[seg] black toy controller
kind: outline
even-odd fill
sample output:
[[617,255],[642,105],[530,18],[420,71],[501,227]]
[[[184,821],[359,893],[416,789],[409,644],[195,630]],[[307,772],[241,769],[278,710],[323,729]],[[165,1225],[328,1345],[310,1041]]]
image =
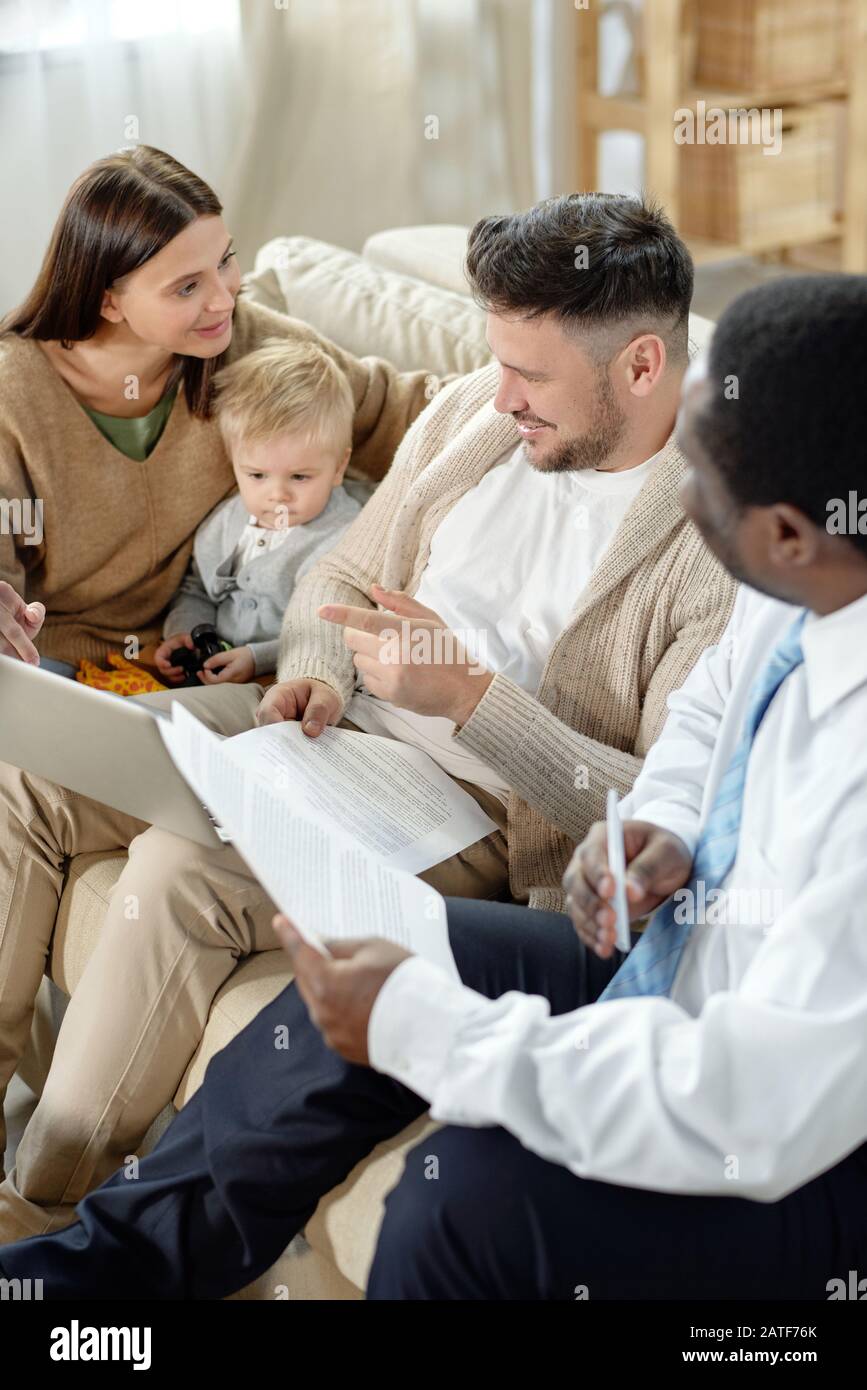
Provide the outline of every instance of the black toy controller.
[[208,659],[220,652],[230,650],[231,644],[219,638],[213,624],[203,623],[193,628],[191,634],[194,650],[184,647],[175,648],[169,655],[169,660],[172,666],[181,667],[185,674],[181,684],[186,687],[197,687],[202,685],[198,674]]

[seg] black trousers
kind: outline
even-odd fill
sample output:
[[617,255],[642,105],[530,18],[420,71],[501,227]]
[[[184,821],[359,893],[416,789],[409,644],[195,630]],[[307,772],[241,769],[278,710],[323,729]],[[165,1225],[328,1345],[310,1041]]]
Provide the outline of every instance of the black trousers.
[[[410,1151],[403,1176],[390,1196],[368,1287],[369,1298],[517,1300],[733,1298],[825,1300],[827,1281],[867,1267],[867,1146],[774,1205],[733,1197],[676,1196],[582,1179],[530,1152],[503,1129],[446,1126]],[[100,1298],[210,1299],[236,1291],[270,1268],[319,1203],[378,1142],[398,1133],[427,1106],[402,1084],[369,1069],[348,1064],[326,1047],[291,985],[210,1063],[203,1085],[131,1179],[118,1172],[79,1204],[79,1222],[63,1231],[0,1248],[0,1271],[7,1277],[42,1278],[45,1299]],[[601,962],[580,945],[567,917],[502,903],[449,899],[450,938],[462,979],[491,998],[513,988],[547,996],[556,1015],[595,1000],[620,960]]]

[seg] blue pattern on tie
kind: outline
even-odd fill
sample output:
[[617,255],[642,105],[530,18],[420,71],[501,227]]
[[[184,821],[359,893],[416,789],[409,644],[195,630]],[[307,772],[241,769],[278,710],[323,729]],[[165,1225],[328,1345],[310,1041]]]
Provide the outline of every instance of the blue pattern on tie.
[[[735,861],[741,821],[743,795],[749,756],[756,732],[774,696],[786,678],[804,659],[800,635],[807,614],[805,609],[798,617],[773,652],[766,666],[759,674],[749,694],[742,734],[719,786],[710,814],[699,839],[693,863],[693,876],[689,886],[696,903],[698,882],[703,881],[707,891],[720,887]],[[669,995],[682,953],[692,928],[692,922],[674,920],[678,904],[671,898],[657,909],[636,945],[599,996],[599,1000],[639,995]]]

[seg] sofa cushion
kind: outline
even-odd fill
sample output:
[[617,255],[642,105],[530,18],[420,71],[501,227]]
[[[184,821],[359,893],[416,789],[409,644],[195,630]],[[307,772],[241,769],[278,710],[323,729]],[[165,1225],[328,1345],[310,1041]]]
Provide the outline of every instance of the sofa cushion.
[[331,1261],[341,1274],[360,1289],[365,1289],[383,1218],[385,1198],[401,1178],[407,1153],[441,1127],[425,1114],[392,1139],[379,1144],[368,1157],[355,1166],[344,1182],[322,1199],[306,1228],[305,1235],[314,1251]]
[[696,314],[691,313],[689,317],[688,336],[689,346],[688,350],[691,357],[706,346],[710,340],[715,326],[713,321]]
[[385,358],[402,370],[428,370],[436,376],[471,372],[490,360],[483,313],[467,297],[376,266],[349,251],[301,236],[270,240],[258,253],[253,274],[244,280],[249,297],[308,322],[327,337],[358,356],[373,355]]
[[469,230],[466,226],[442,224],[434,224],[391,229],[375,233],[363,244],[362,255],[364,260],[381,269],[419,278],[432,285],[465,296],[469,296],[469,288],[463,268]]
[[95,947],[112,890],[126,862],[126,852],[112,853],[101,852],[79,855],[70,861],[68,879],[61,901],[53,937],[47,973],[57,986],[67,995],[72,994]]

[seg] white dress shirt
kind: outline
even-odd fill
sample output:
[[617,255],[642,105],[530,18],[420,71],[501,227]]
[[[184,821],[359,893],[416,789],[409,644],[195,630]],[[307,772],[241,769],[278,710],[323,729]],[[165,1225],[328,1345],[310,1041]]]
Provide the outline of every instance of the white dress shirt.
[[[399,1079],[430,1102],[433,1118],[472,1126],[503,1125],[531,1150],[585,1177],[654,1190],[739,1196],[774,1202],[840,1161],[867,1137],[867,602],[867,596],[826,617],[808,616],[803,631],[804,663],[786,678],[759,727],[748,764],[737,857],[723,888],[739,903],[760,902],[759,922],[748,908],[724,914],[725,922],[693,927],[669,997],[611,999],[550,1018],[547,1000],[513,991],[492,1002],[416,956],[400,965],[380,991],[369,1024],[371,1065]],[[621,812],[669,828],[693,850],[738,737],[752,681],[799,610],[742,588],[724,639],[705,653],[682,688],[669,697],[669,718]]]
[[[587,470],[547,474],[532,469],[521,445],[511,451],[453,506],[433,534],[428,561],[414,598],[437,613],[450,630],[465,638],[464,644],[482,667],[506,675],[530,694],[536,694],[546,660],[633,499],[646,481],[660,454],[631,469],[615,472]],[[349,703],[345,716],[366,731],[392,737],[425,750],[446,772],[485,789],[507,802],[510,787],[498,772],[453,740],[454,722],[446,718],[416,714],[360,690]]]

